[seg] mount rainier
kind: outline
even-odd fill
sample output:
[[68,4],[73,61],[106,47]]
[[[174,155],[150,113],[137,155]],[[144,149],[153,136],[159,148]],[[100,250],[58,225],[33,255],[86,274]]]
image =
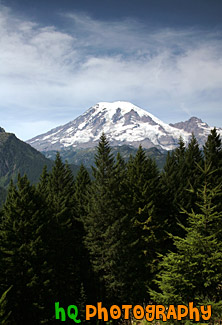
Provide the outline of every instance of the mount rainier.
[[[154,147],[165,150],[170,150],[175,149],[181,136],[187,144],[193,132],[199,142],[202,146],[206,140],[209,133],[212,128],[194,116],[185,122],[181,122],[174,124],[166,124],[145,110],[138,107],[128,102],[118,101],[113,103],[105,102],[101,102],[91,107],[83,114],[78,117],[74,120],[62,126],[59,126],[44,134],[35,137],[27,141],[28,143],[39,151],[60,150],[68,148],[88,148],[93,147],[98,144],[100,136],[104,132],[107,138],[112,146],[125,145],[130,145],[137,148],[140,144],[145,148],[149,148]],[[217,130],[222,136],[222,128]]]

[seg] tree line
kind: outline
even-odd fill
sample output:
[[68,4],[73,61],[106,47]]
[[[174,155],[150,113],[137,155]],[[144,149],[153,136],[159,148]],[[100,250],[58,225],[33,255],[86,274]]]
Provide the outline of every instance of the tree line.
[[213,305],[215,318],[222,313],[222,208],[222,146],[220,137],[215,128],[210,133],[202,151],[193,135],[187,147],[181,138],[176,149],[168,154],[163,171],[159,170],[154,160],[146,156],[143,147],[139,147],[135,156],[131,156],[127,163],[119,153],[115,159],[105,134],[101,136],[95,157],[95,165],[92,169],[93,177],[90,177],[86,169],[82,164],[75,180],[67,163],[63,163],[58,152],[52,171],[49,173],[45,167],[37,185],[32,185],[26,176],[19,176],[16,186],[11,180],[6,201],[0,213],[0,324],[56,324],[54,306],[58,300],[63,307],[74,304],[79,307],[80,317],[84,323],[84,306],[102,301],[104,305],[153,303],[174,304],[194,302],[197,306],[204,303]]

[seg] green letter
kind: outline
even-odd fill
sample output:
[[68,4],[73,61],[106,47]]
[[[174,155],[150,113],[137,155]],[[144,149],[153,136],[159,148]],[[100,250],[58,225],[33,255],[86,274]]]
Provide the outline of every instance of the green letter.
[[60,312],[61,314],[61,321],[66,321],[66,317],[65,310],[61,307],[59,307],[59,302],[56,302],[55,305],[55,317],[56,319],[60,319]]
[[[73,305],[70,305],[67,310],[67,313],[70,319],[74,320],[75,323],[81,323],[81,322],[80,318],[79,320],[76,319],[78,315],[78,310],[77,306]],[[74,313],[71,313],[71,309],[74,309]]]

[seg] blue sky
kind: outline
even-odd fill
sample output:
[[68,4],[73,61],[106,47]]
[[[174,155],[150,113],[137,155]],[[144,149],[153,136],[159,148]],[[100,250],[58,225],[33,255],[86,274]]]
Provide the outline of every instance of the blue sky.
[[222,127],[222,0],[73,0],[0,0],[0,126],[13,133],[23,140],[28,139],[74,119],[91,106],[101,101],[111,101],[120,100],[129,101],[145,109],[165,122],[177,122],[195,116],[199,117],[212,126]]

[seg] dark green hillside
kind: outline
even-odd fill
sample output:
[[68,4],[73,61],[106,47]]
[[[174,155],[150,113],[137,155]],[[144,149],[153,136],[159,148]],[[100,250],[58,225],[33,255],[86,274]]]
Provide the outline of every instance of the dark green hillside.
[[5,188],[1,187],[0,188],[0,207],[1,207],[5,200],[7,195],[7,190]]
[[42,154],[32,147],[26,143],[18,139],[14,134],[5,132],[2,128],[0,131],[0,186],[4,188],[8,186],[10,179],[16,180],[18,173],[22,174],[27,174],[30,181],[34,183],[38,181],[39,177],[42,172],[43,166],[46,165],[51,170],[53,163]]
[[[59,151],[61,156],[64,162],[67,159],[68,163],[77,165],[84,164],[84,166],[88,168],[94,164],[94,156],[96,152],[96,147],[91,148],[82,149],[72,148]],[[156,148],[152,148],[148,149],[144,149],[147,156],[155,159],[158,167],[162,169],[165,163],[167,152],[162,152]],[[136,156],[137,148],[127,145],[117,146],[112,147],[112,151],[115,157],[117,154],[119,152],[123,158],[127,161],[131,155]],[[49,151],[45,152],[41,152],[48,158],[54,160],[56,156],[56,151]]]

